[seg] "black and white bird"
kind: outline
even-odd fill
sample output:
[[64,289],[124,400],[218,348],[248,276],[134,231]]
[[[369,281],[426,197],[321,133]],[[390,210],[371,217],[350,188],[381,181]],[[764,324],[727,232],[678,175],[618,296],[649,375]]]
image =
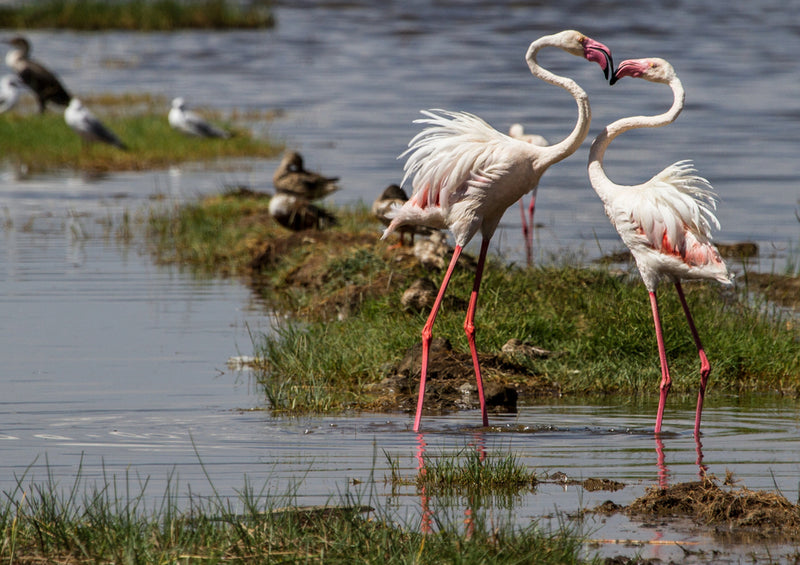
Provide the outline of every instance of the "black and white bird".
[[82,103],[78,98],[73,98],[64,113],[65,121],[69,127],[79,134],[82,139],[88,142],[100,142],[109,144],[123,150],[127,150],[126,145],[85,106]]
[[171,127],[186,134],[198,137],[215,138],[229,138],[232,134],[208,122],[198,114],[188,109],[185,100],[181,97],[172,99],[171,108],[168,114],[168,120]]
[[67,106],[71,100],[71,96],[58,79],[52,72],[36,61],[30,58],[31,47],[29,41],[21,36],[16,36],[5,42],[13,47],[6,55],[5,61],[8,66],[13,69],[27,87],[33,91],[37,99],[40,113],[44,112],[48,102],[63,106]]
[[8,74],[0,78],[0,114],[10,110],[15,106],[19,99],[22,84],[19,78],[15,75]]

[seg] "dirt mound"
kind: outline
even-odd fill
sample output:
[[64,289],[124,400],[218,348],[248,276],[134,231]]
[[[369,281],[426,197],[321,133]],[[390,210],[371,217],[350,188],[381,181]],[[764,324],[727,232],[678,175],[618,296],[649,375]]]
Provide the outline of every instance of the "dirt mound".
[[762,491],[752,491],[746,488],[721,488],[712,478],[701,481],[682,483],[666,488],[652,488],[643,496],[621,510],[630,516],[644,518],[689,517],[699,524],[713,527],[716,534],[738,538],[777,538],[789,540],[800,540],[800,506],[792,503],[780,494]]
[[[424,409],[426,413],[442,413],[454,410],[477,408],[479,404],[472,360],[470,354],[455,351],[447,339],[435,337],[431,343]],[[542,381],[525,369],[501,355],[479,354],[484,384],[484,390],[487,406],[490,410],[515,411],[517,400],[521,392],[528,394],[547,394],[556,392],[550,384]],[[388,376],[375,387],[388,392],[381,400],[384,404],[407,410],[414,410],[416,406],[420,375],[422,346],[420,342],[407,350],[400,362],[388,370]],[[522,375],[526,384],[512,384],[511,381],[519,381]]]

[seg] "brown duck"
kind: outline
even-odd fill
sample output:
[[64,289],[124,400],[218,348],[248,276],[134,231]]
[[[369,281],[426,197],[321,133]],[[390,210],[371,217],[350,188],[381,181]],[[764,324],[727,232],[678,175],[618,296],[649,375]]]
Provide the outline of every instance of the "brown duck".
[[325,177],[315,172],[304,170],[302,155],[294,151],[287,151],[273,176],[273,183],[276,191],[301,197],[311,201],[322,198],[340,189],[337,183],[339,177]]

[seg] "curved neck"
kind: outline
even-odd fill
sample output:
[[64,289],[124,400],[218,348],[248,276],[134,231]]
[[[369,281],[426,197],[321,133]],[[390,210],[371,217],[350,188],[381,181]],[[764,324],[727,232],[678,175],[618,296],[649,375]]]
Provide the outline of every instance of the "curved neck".
[[554,156],[552,163],[560,161],[574,153],[579,147],[588,134],[591,121],[591,111],[588,96],[584,90],[572,79],[555,74],[539,65],[536,59],[539,50],[547,46],[562,47],[552,41],[555,36],[546,36],[536,40],[530,45],[526,56],[526,60],[532,74],[536,77],[548,83],[566,89],[574,98],[578,107],[578,119],[572,132],[562,142],[546,147]]
[[672,106],[664,113],[651,116],[634,116],[622,118],[611,123],[595,138],[590,149],[588,170],[591,184],[603,199],[603,190],[613,185],[603,169],[603,159],[608,145],[619,135],[631,129],[660,127],[674,122],[682,110],[684,105],[685,93],[680,80],[676,76],[668,83],[672,90],[674,98]]

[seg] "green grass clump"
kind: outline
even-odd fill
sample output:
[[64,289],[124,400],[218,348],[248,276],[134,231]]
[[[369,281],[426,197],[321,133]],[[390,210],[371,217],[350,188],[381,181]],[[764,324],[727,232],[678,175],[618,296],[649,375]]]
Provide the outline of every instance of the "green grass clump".
[[44,2],[28,2],[0,7],[0,27],[15,29],[33,29],[37,28],[70,29],[87,31],[116,29],[120,30],[161,31],[190,28],[195,29],[268,28],[275,25],[269,2],[259,0],[243,3],[224,0],[126,0],[110,2],[97,0],[51,0]]
[[0,547],[0,562],[5,563],[292,563],[522,563],[534,558],[543,565],[590,563],[581,557],[582,537],[566,529],[552,533],[542,532],[536,524],[523,528],[488,517],[480,507],[473,509],[472,527],[466,530],[460,520],[437,516],[437,530],[423,533],[414,525],[398,524],[379,509],[366,515],[367,507],[344,495],[342,504],[309,508],[277,507],[275,503],[284,501],[292,496],[270,496],[267,489],[256,490],[247,482],[234,501],[218,497],[180,496],[176,484],[170,481],[162,500],[150,508],[145,495],[147,479],[106,479],[97,485],[82,479],[80,472],[65,492],[52,477],[43,484],[23,485],[20,480],[14,492],[6,492],[0,504],[0,526],[4,540]]
[[[98,171],[143,170],[163,167],[189,161],[207,162],[221,159],[241,157],[272,157],[280,151],[281,147],[266,140],[255,139],[247,130],[235,130],[235,135],[228,139],[203,139],[186,136],[170,127],[166,117],[168,103],[147,98],[143,101],[123,96],[104,103],[87,102],[94,112],[130,148],[127,152],[102,143],[86,144],[65,123],[62,112],[48,112],[42,115],[9,113],[0,115],[0,154],[3,160],[21,170],[32,172],[69,168]],[[139,111],[131,112],[127,110],[128,102],[140,105]]]
[[[338,209],[343,225],[331,230],[293,234],[252,218],[246,202],[237,204],[210,199],[177,211],[174,220],[179,224],[199,213],[198,225],[209,224],[205,239],[168,240],[167,248],[242,250],[237,261],[245,261],[245,272],[259,281],[259,289],[278,312],[292,314],[268,335],[255,337],[256,354],[265,361],[260,379],[274,410],[284,412],[329,412],[378,406],[380,382],[411,346],[418,342],[428,312],[408,312],[400,307],[400,295],[417,276],[428,276],[438,285],[444,273],[424,270],[409,254],[399,254],[379,240],[378,225],[360,208],[353,214]],[[486,268],[476,316],[478,350],[493,355],[512,337],[554,352],[548,359],[523,360],[524,369],[512,375],[485,375],[488,381],[499,377],[524,386],[532,377],[551,383],[564,394],[648,394],[657,389],[660,373],[654,329],[647,294],[637,274],[618,274],[601,267],[547,266],[526,269],[505,265],[494,259]],[[685,284],[684,289],[712,367],[709,395],[719,391],[800,393],[800,334],[796,323],[776,309],[757,304],[743,291],[726,291],[714,284]],[[700,362],[674,287],[666,283],[658,291],[674,393],[696,394]],[[469,351],[463,330],[465,304],[446,300],[435,323],[434,336],[446,337],[462,354]],[[466,300],[471,290],[474,272],[462,265],[455,272],[446,295]],[[270,247],[276,250],[269,261],[254,261],[252,253]],[[234,271],[223,258],[221,270]],[[214,261],[199,260],[212,270]]]

